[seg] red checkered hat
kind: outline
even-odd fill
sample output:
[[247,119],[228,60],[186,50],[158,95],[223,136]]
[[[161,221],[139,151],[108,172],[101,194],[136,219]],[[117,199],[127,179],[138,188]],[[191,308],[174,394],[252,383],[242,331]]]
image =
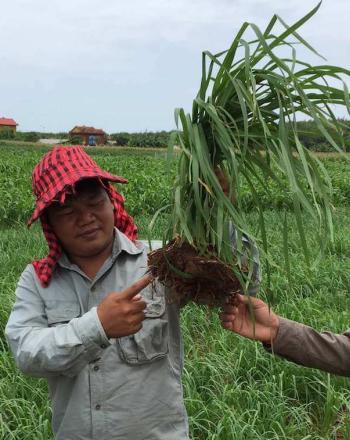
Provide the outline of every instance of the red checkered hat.
[[41,283],[45,287],[49,285],[55,267],[62,254],[62,247],[47,219],[45,210],[52,202],[57,201],[63,204],[67,194],[71,194],[74,189],[74,185],[79,181],[88,178],[95,178],[99,179],[107,192],[114,209],[114,225],[131,240],[137,240],[137,229],[132,218],[124,209],[124,199],[109,182],[128,183],[123,177],[115,176],[101,169],[85,152],[80,146],[64,147],[58,146],[45,155],[33,170],[32,180],[33,190],[36,197],[36,206],[28,223],[29,227],[36,219],[40,218],[43,230],[49,249],[49,254],[45,258],[32,261],[36,273]]
[[123,183],[128,183],[125,178],[113,175],[101,169],[80,146],[73,146],[69,147],[57,146],[47,153],[35,167],[32,174],[32,180],[33,192],[36,197],[36,203],[34,211],[28,223],[29,226],[38,219],[45,209],[54,201],[58,201],[63,204],[68,189],[70,189],[80,180],[88,178],[98,178],[114,182]]

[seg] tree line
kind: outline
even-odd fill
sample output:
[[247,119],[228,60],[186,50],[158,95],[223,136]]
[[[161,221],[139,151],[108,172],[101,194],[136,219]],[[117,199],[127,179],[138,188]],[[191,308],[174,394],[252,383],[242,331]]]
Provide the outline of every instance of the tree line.
[[[148,131],[144,132],[136,132],[132,133],[126,132],[119,132],[108,134],[106,144],[111,145],[129,147],[139,147],[144,148],[148,147],[163,148],[168,145],[172,131]],[[319,131],[315,123],[311,121],[298,121],[297,126],[301,143],[307,148],[314,151],[334,151],[334,149]],[[73,143],[81,143],[82,140],[77,138],[77,136],[70,137],[68,132],[37,132],[33,131],[27,132],[14,132],[9,129],[2,129],[0,132],[0,140],[14,140],[26,142],[36,142],[43,138],[51,138],[64,139],[66,144]],[[350,153],[350,121],[345,120],[341,120],[343,127],[343,132],[339,144],[343,143],[344,149]]]

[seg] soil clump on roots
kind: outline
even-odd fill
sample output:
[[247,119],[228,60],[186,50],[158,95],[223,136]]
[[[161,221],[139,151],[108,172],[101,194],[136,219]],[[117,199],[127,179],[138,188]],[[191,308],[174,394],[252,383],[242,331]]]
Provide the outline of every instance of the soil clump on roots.
[[209,256],[199,255],[198,251],[191,245],[187,242],[182,241],[179,236],[170,242],[164,247],[156,250],[149,253],[148,258],[149,270],[154,277],[157,277],[162,284],[169,289],[168,301],[182,304],[191,301],[199,304],[203,304],[212,307],[218,307],[228,302],[233,302],[237,294],[242,290],[240,282],[233,271],[233,267],[221,261],[214,253]]

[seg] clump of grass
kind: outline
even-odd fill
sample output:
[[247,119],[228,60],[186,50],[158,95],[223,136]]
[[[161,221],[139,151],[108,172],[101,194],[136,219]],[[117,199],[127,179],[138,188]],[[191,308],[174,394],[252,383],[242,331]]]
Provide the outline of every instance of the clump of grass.
[[[322,247],[328,237],[333,238],[331,181],[321,162],[304,148],[299,139],[296,116],[301,113],[312,119],[322,135],[336,151],[343,152],[342,123],[335,118],[330,106],[334,104],[342,105],[349,109],[349,97],[347,87],[341,76],[349,76],[350,72],[343,68],[323,64],[314,66],[297,57],[296,44],[318,54],[297,32],[318,11],[319,5],[290,27],[275,14],[263,32],[254,24],[244,23],[228,50],[215,55],[208,52],[203,52],[202,77],[199,91],[193,102],[192,115],[186,114],[183,109],[176,109],[176,122],[179,128],[175,140],[181,150],[179,159],[168,227],[164,238],[167,243],[177,236],[178,251],[173,259],[167,247],[150,255],[151,271],[177,292],[176,297],[194,298],[200,302],[200,292],[206,280],[196,277],[192,294],[188,293],[187,279],[194,274],[185,270],[193,256],[188,246],[195,248],[203,261],[218,258],[237,278],[244,291],[252,271],[243,264],[240,256],[244,247],[242,240],[243,235],[260,240],[265,256],[270,257],[263,208],[258,190],[267,188],[267,182],[273,181],[281,187],[288,189],[301,246],[308,266],[310,261],[307,233],[302,220],[302,212],[307,212],[313,219],[318,235],[318,243]],[[248,228],[243,199],[242,181],[247,183],[251,196],[250,207],[260,215],[254,228]],[[282,223],[284,230],[284,255],[289,278],[290,277],[288,225],[286,216]],[[238,233],[236,258],[233,257],[230,235],[230,223],[234,224]],[[213,304],[220,293],[223,298],[233,292],[229,284],[219,291],[212,289]],[[219,178],[222,174],[227,177],[228,188],[224,192]],[[244,38],[249,30],[254,34],[252,41]],[[338,80],[338,86],[329,86],[330,81]],[[251,266],[254,260],[246,249]],[[165,264],[158,263],[162,257]]]

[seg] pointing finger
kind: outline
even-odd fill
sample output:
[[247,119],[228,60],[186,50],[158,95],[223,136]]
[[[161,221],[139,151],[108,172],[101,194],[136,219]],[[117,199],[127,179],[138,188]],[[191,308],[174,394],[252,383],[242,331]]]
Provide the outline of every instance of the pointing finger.
[[137,281],[130,286],[123,290],[119,295],[119,299],[127,299],[131,300],[132,299],[142,290],[155,279],[149,274],[147,274]]

